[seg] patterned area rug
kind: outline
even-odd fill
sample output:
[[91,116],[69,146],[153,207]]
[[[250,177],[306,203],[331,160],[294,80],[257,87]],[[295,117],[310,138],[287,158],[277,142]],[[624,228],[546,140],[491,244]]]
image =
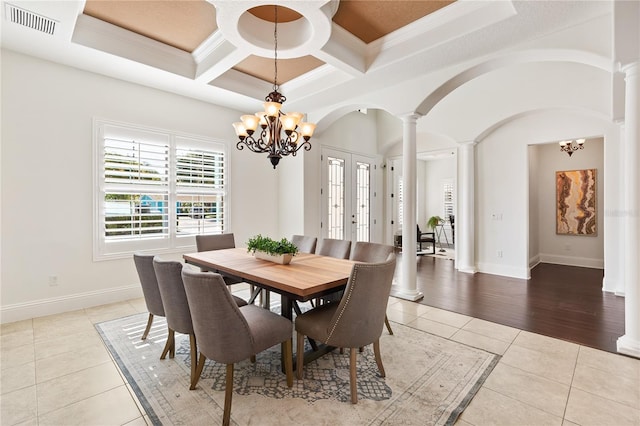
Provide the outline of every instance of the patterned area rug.
[[455,258],[455,251],[452,249],[446,248],[442,248],[442,249],[438,248],[435,254],[429,254],[428,256],[437,258],[441,258],[449,260],[454,260]]
[[[452,425],[468,404],[497,362],[499,356],[398,324],[393,322],[394,336],[384,331],[379,344],[387,378],[379,377],[371,345],[358,354],[358,405],[350,404],[349,379],[349,350],[342,355],[337,350],[305,366],[304,381],[295,380],[292,388],[287,388],[285,376],[280,370],[280,345],[258,354],[255,365],[246,360],[235,365],[232,423],[240,425],[318,425],[322,424],[343,425]],[[166,324],[163,318],[156,318],[150,336],[144,342],[139,339],[146,324],[147,314],[139,314],[95,325],[104,341],[153,424],[173,425],[221,424],[223,411],[225,366],[208,360],[196,390],[189,391],[190,360],[188,336],[176,334],[176,355],[174,359],[159,360],[166,337]]]

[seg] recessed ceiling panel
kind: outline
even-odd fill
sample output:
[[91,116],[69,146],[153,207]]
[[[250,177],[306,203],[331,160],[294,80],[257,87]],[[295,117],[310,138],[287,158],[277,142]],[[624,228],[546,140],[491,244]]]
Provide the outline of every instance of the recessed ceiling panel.
[[191,53],[198,46],[217,29],[215,7],[211,4],[204,0],[177,0],[169,1],[147,0],[87,0],[84,11],[85,14],[177,48]]
[[418,1],[388,0],[341,0],[337,11],[333,18],[335,23],[354,35],[367,44],[444,7],[452,3],[452,0],[422,0]]
[[[266,5],[262,6],[258,6],[250,9],[248,12],[261,19],[267,21],[271,22],[275,22],[275,9],[274,5]],[[278,12],[278,23],[284,23],[291,22],[296,20],[302,18],[302,15],[295,11],[291,9],[281,6],[277,6]]]
[[[277,63],[278,65],[278,84],[283,84],[300,76],[318,67],[324,65],[324,62],[312,56],[308,55],[303,57],[291,59],[278,59]],[[275,75],[274,60],[271,58],[267,58],[251,55],[244,60],[232,68],[236,70],[252,76],[270,83],[274,83],[274,73]]]

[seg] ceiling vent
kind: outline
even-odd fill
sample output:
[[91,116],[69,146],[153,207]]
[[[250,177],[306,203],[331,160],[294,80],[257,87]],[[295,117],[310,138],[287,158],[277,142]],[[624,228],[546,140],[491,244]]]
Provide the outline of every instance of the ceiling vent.
[[46,17],[21,8],[7,3],[5,3],[6,7],[5,12],[5,17],[11,22],[28,27],[47,34],[52,35],[54,34],[58,22],[52,19]]

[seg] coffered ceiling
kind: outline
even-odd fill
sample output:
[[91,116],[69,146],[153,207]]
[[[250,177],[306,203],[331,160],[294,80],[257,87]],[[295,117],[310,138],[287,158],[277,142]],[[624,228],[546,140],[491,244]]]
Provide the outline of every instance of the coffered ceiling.
[[[314,71],[327,73],[344,68],[354,76],[366,73],[366,64],[362,55],[369,45],[453,3],[453,0],[395,1],[330,0],[320,1],[283,1],[277,6],[267,2],[198,0],[158,1],[86,0],[73,41],[86,46],[107,50],[104,44],[94,42],[95,34],[88,34],[108,25],[127,33],[153,41],[164,48],[172,48],[191,55],[196,65],[194,74],[189,70],[183,75],[213,86],[238,92],[244,92],[237,82],[244,82],[246,95],[252,96],[251,86],[261,86],[265,83],[285,85]],[[327,45],[345,52],[332,54]],[[143,54],[129,59],[144,62]],[[332,40],[334,31],[341,35],[342,39]],[[170,72],[175,64],[166,64],[166,70]]]
[[290,107],[308,112],[329,107],[329,103],[342,103],[346,98],[372,92],[383,87],[408,85],[419,76],[513,45],[589,18],[599,12],[592,2],[557,1],[401,0],[100,0],[3,0],[2,47],[56,62],[240,110],[255,110],[272,88],[275,76],[274,49],[274,15],[277,2],[278,20],[277,81]]

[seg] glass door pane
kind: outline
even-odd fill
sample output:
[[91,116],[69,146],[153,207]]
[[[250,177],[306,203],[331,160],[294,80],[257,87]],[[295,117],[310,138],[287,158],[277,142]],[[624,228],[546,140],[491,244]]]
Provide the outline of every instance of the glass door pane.
[[327,221],[327,237],[335,239],[344,239],[345,233],[345,159],[328,156],[327,161],[328,168],[327,197],[328,216]]
[[370,173],[371,165],[367,163],[356,161],[355,168],[355,184],[356,188],[355,195],[355,225],[356,241],[370,241],[370,215],[371,211],[370,202],[371,188]]

